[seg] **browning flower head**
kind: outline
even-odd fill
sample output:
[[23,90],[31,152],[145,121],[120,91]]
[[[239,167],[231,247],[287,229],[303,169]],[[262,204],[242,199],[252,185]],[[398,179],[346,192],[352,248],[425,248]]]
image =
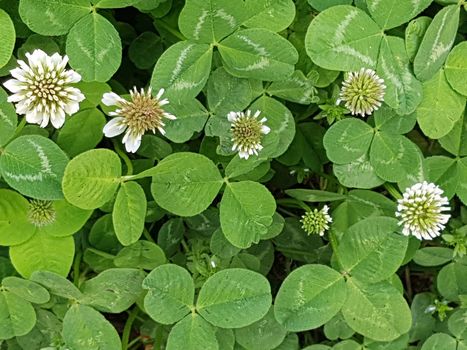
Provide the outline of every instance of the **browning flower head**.
[[126,131],[122,141],[125,145],[127,151],[132,153],[136,152],[141,143],[142,136],[148,131],[155,133],[156,129],[162,134],[165,134],[164,125],[165,127],[164,118],[175,120],[176,117],[165,111],[162,107],[169,103],[168,99],[161,99],[165,89],[160,89],[155,98],[152,94],[152,90],[150,86],[146,92],[143,88],[139,91],[135,88],[130,92],[131,100],[127,101],[113,92],[104,94],[102,100],[105,105],[110,106],[114,105],[119,107],[114,111],[108,114],[115,117],[105,125],[103,131],[106,137],[113,137],[121,134]]

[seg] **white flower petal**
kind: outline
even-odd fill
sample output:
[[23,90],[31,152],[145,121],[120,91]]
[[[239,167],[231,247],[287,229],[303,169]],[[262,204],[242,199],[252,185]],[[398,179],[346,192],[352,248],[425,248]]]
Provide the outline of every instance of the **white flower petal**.
[[160,100],[160,99],[164,93],[166,91],[162,88],[161,88],[156,96],[156,99],[159,100]]
[[173,115],[169,113],[165,112],[164,115],[164,117],[171,120],[175,120],[177,119],[176,116]]
[[122,141],[125,145],[127,152],[134,153],[137,151],[140,146],[141,142],[141,135],[136,135],[129,132],[127,132],[124,137]]
[[19,102],[25,99],[25,97],[24,93],[15,93],[17,94],[10,95],[7,99],[8,102]]
[[123,122],[125,119],[122,117],[117,117],[112,119],[104,126],[103,131],[104,135],[109,138],[114,137],[121,134],[125,131],[127,127]]
[[66,114],[70,115],[70,116],[78,112],[79,108],[79,103],[75,102],[70,102],[64,106],[64,111],[65,109]]
[[24,83],[16,79],[11,79],[2,84],[6,87],[4,88],[6,88],[13,93],[16,93],[24,89],[25,88]]
[[262,133],[264,134],[268,134],[271,130],[268,126],[264,125],[262,125],[261,130]]
[[162,106],[170,104],[169,100],[168,99],[164,99],[159,101],[159,105]]
[[162,127],[158,127],[159,132],[163,135],[167,134],[166,133],[166,132]]
[[41,124],[44,117],[42,114],[38,114],[36,110],[33,110],[31,111],[25,115],[26,120],[28,123],[37,124]]
[[229,112],[227,116],[228,121],[232,123],[236,121],[237,117],[237,116],[236,112]]
[[[29,101],[27,100],[22,100],[16,104],[16,113],[21,115],[24,114],[25,114],[30,110],[29,105]],[[10,99],[7,100],[10,102]]]
[[243,151],[239,151],[239,157],[244,159],[248,159],[250,155],[248,152]]
[[[23,79],[18,78],[19,80],[24,81],[29,81],[33,79],[36,74],[36,73],[32,68],[27,65],[27,63],[21,60],[17,60],[17,62],[19,66],[20,67],[16,68],[18,70],[19,76],[23,76]],[[9,72],[12,73],[13,73],[14,70],[13,70]],[[19,72],[20,70],[21,72],[20,74]]]
[[84,100],[85,98],[85,97],[78,88],[70,88],[68,89],[67,90],[67,98],[73,101],[80,102]]
[[18,60],[18,64],[19,62],[20,66],[23,65],[25,66],[20,68],[15,68],[11,70],[10,69],[10,74],[11,74],[13,78],[15,78],[20,81],[25,82],[28,80],[28,74],[29,76],[32,72],[30,68],[23,62],[25,61]]
[[103,102],[106,106],[119,105],[120,102],[125,101],[124,99],[115,93],[113,92],[109,92],[111,93],[104,93],[102,99],[102,104]]
[[[50,117],[50,120],[54,128],[58,129],[62,127],[65,122],[65,113],[63,109],[59,108],[54,112],[56,113],[52,113]],[[44,126],[45,127],[47,124]]]
[[80,80],[81,82],[81,75],[74,71],[72,70],[70,70],[66,72],[67,80],[68,83],[78,83]]

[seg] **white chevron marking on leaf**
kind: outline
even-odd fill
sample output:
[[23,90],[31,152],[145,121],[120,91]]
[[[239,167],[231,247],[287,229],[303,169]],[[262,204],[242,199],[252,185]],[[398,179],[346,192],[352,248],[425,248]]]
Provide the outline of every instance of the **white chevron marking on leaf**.
[[223,9],[218,9],[214,15],[214,17],[217,17],[223,19],[228,22],[231,28],[235,28],[235,27],[237,23],[234,17],[231,15],[225,12]]
[[85,55],[89,60],[93,61],[93,54],[92,52],[87,45],[87,43],[83,40],[77,37],[76,40],[76,44],[79,48]]
[[55,12],[52,9],[48,8],[44,11],[44,16],[47,17],[48,21],[54,25],[59,26],[63,25],[62,24],[58,19]]
[[268,57],[269,55],[265,48],[258,44],[254,42],[249,38],[245,36],[241,35],[240,35],[237,37],[253,48],[256,52],[259,55]]
[[172,89],[176,91],[184,90],[188,89],[192,89],[199,85],[199,81],[198,83],[184,80],[179,80],[181,81],[178,81],[172,85]]
[[242,71],[251,71],[255,70],[262,69],[270,65],[270,60],[264,56],[260,58],[259,61],[246,67],[242,68],[235,67],[235,69]]
[[204,10],[199,18],[194,30],[193,35],[193,36],[197,41],[199,38],[200,32],[205,21],[209,13],[207,10]]
[[374,66],[375,65],[375,61],[370,57],[361,53],[355,49],[350,46],[346,45],[342,45],[344,46],[335,47],[332,49],[336,52],[340,53],[344,53],[357,58],[361,60],[364,63],[370,66]]
[[178,58],[174,69],[168,85],[172,85],[175,80],[181,72],[183,63],[192,47],[193,47],[193,44],[191,44],[185,48],[180,52],[180,56]]
[[44,151],[42,147],[38,144],[31,140],[28,140],[28,143],[31,144],[36,151],[39,158],[41,162],[41,167],[40,171],[36,174],[21,174],[13,173],[5,171],[4,174],[10,178],[16,181],[26,180],[32,182],[39,181],[43,181],[45,175],[52,177],[57,177],[57,175],[52,172],[51,164]]
[[375,11],[377,7],[381,1],[382,0],[374,0],[369,2],[369,8],[372,10],[370,11]]
[[42,147],[38,144],[31,140],[27,140],[34,148],[36,150],[39,157],[41,161],[41,172],[56,178],[56,174],[53,173],[52,170],[49,160],[46,155]]
[[347,28],[350,24],[353,19],[357,16],[358,12],[357,10],[352,10],[352,11],[348,13],[344,19],[338,26],[335,33],[334,38],[334,42],[336,45],[342,43],[344,40],[345,36],[345,32]]
[[430,56],[430,62],[432,63],[436,61],[438,59],[444,54],[449,51],[452,46],[454,43],[455,39],[454,38],[451,42],[445,45],[442,43],[437,43],[433,48],[432,54]]
[[398,90],[402,90],[403,86],[398,76],[393,73],[392,67],[388,66],[388,65],[384,57],[381,57],[382,68],[386,77],[397,89]]
[[448,11],[446,11],[442,19],[440,27],[437,33],[434,41],[432,53],[430,56],[430,63],[434,63],[438,58],[442,56],[442,54],[449,50],[449,49],[453,43],[453,41],[450,43],[446,45],[440,42],[440,38],[443,27],[444,28],[447,17]]
[[11,126],[15,126],[12,122],[3,111],[3,110],[0,109],[0,119],[4,121],[7,124]]

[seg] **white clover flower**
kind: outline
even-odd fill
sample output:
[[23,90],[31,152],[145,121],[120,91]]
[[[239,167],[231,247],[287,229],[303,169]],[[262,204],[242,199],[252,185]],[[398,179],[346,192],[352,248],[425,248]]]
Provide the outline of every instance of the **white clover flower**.
[[329,225],[332,221],[332,217],[328,214],[329,208],[326,204],[321,210],[316,209],[308,211],[303,215],[300,221],[304,230],[308,235],[313,234],[318,234],[323,237],[325,231],[329,229]]
[[227,117],[229,122],[231,123],[232,140],[233,144],[232,150],[234,151],[238,150],[239,156],[241,158],[248,159],[250,155],[258,155],[258,153],[263,147],[261,144],[262,135],[270,133],[270,128],[263,123],[267,121],[267,118],[257,119],[261,113],[260,111],[256,111],[253,116],[251,111],[247,109],[246,113],[242,112],[230,112]]
[[66,70],[65,67],[68,62],[68,57],[56,53],[49,57],[43,50],[36,49],[32,54],[26,53],[28,64],[21,60],[17,60],[20,67],[14,69],[10,72],[14,79],[10,79],[4,83],[4,86],[14,94],[8,97],[8,101],[16,103],[16,112],[25,116],[27,122],[35,124],[39,124],[43,128],[47,126],[50,120],[51,124],[57,129],[63,126],[66,114],[71,116],[79,110],[79,104],[85,97],[78,88],[71,86],[81,80],[81,76],[73,70]]
[[139,93],[135,87],[130,93],[131,99],[129,102],[113,92],[103,94],[102,102],[106,105],[110,106],[114,105],[118,107],[115,111],[109,113],[109,115],[114,116],[105,126],[103,130],[105,136],[110,138],[121,134],[126,131],[122,141],[127,151],[133,153],[137,151],[140,146],[142,137],[150,129],[154,134],[157,128],[161,134],[165,134],[163,118],[174,120],[177,118],[166,111],[161,107],[169,103],[168,99],[160,99],[164,93],[164,89],[160,89],[156,97],[152,96],[152,90],[150,86],[146,93],[143,88]]
[[363,117],[371,114],[380,107],[383,101],[386,87],[384,84],[384,80],[379,77],[374,70],[362,68],[356,72],[351,72],[347,74],[345,80],[343,81],[340,94],[336,104],[340,104],[341,100],[345,103],[345,107],[350,111],[352,115],[360,115]]
[[440,235],[450,217],[450,214],[443,214],[444,211],[450,211],[448,199],[444,196],[442,196],[443,192],[439,187],[432,183],[428,183],[425,181],[422,183],[418,183],[406,189],[403,195],[403,198],[398,200],[398,204],[397,211],[395,215],[400,218],[399,225],[403,226],[402,233],[407,236],[412,235],[421,240],[423,239],[430,240]]

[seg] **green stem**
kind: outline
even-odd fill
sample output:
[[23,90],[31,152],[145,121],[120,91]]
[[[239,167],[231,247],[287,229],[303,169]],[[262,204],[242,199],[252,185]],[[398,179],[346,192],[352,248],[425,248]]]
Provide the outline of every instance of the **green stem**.
[[90,272],[90,268],[89,267],[85,267],[85,269],[81,272],[80,277],[80,281],[86,280],[86,275]]
[[166,30],[173,35],[182,41],[187,40],[184,36],[183,34],[182,34],[177,30],[173,28],[163,20],[158,19],[153,22],[157,25],[160,25],[162,28]]
[[76,287],[79,287],[80,275],[80,267],[82,255],[82,251],[81,250],[76,254],[73,266],[73,282]]
[[161,327],[157,327],[159,328],[156,328],[156,332],[153,346],[154,348],[154,350],[162,350],[163,333]]
[[182,245],[186,253],[189,253],[190,251],[190,249],[185,240],[186,239],[182,239],[181,242]]
[[328,179],[323,177],[320,177],[320,181],[319,179],[320,185],[320,189],[322,190],[326,190],[326,189],[328,185]]
[[399,191],[391,184],[389,183],[385,183],[384,185],[385,189],[389,192],[394,199],[398,200],[403,198]]
[[308,212],[309,211],[311,211],[310,207],[305,203],[302,201],[297,200],[297,201],[301,208]]
[[142,317],[141,317],[138,315],[136,319],[142,323],[143,323],[147,320],[145,319]]
[[144,236],[147,240],[151,242],[156,243],[152,237],[151,236],[149,231],[145,228],[144,227],[143,234]]
[[290,198],[286,198],[288,199],[280,199],[276,201],[278,205],[283,205],[289,207],[298,208],[302,209],[306,211],[310,211],[311,210],[309,206],[303,202],[299,200]]
[[325,173],[321,171],[316,171],[315,173],[331,182],[336,182],[334,178],[328,174]]
[[298,217],[297,215],[283,208],[279,207],[277,207],[277,210],[289,216],[294,217]]
[[345,194],[346,190],[343,186],[339,185],[337,191],[338,194]]
[[141,336],[139,336],[135,338],[130,342],[129,343],[127,347],[129,349],[130,349],[134,346],[139,342],[141,341]]
[[129,347],[129,339],[132,328],[133,323],[137,316],[139,311],[139,307],[135,306],[132,311],[131,311],[125,324],[122,336],[122,350],[127,350]]
[[127,171],[126,176],[131,176],[133,173],[133,166],[131,161],[127,154],[123,151],[121,147],[119,142],[115,139],[112,139],[112,142],[114,146],[116,152],[123,160],[124,161],[127,168]]
[[406,265],[405,272],[405,277],[407,292],[407,297],[410,302],[412,302],[413,290],[412,291],[411,277],[410,270],[408,265]]

